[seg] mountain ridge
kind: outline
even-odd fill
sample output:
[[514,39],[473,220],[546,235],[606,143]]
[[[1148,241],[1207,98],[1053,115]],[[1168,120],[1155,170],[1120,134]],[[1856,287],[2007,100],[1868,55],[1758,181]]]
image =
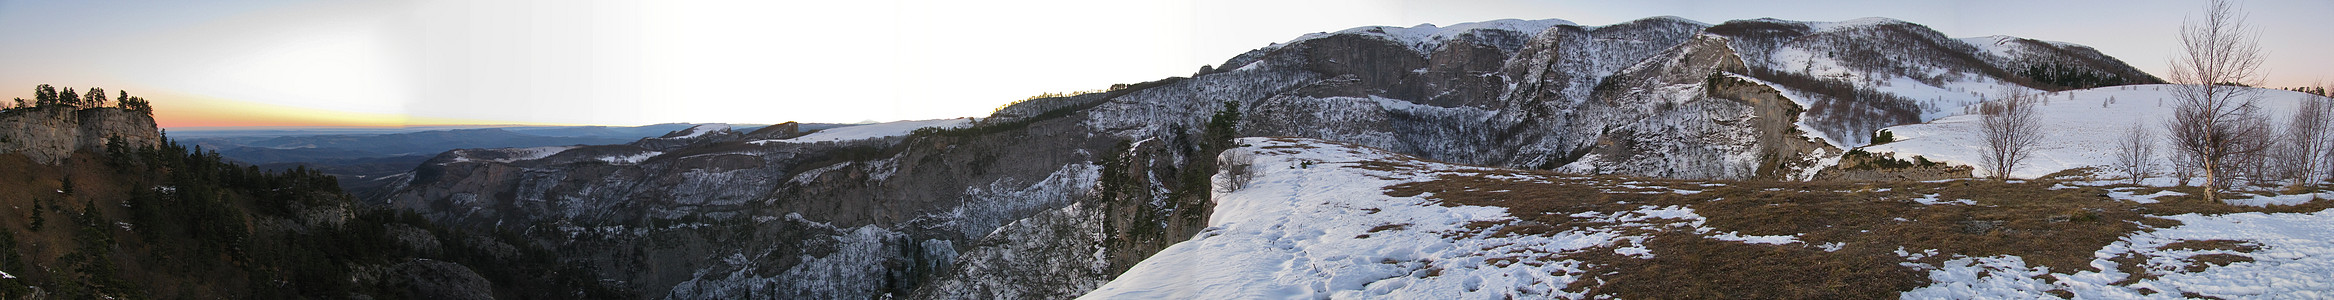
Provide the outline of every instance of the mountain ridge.
[[[2038,62],[2082,62],[2080,49],[1989,52],[1916,24],[1884,20],[1832,23],[1740,19],[1715,25],[1672,17],[1657,17],[1604,26],[1580,26],[1554,21],[1506,21],[1533,26],[1365,27],[1307,36],[1234,56],[1217,68],[1099,93],[1024,101],[962,127],[918,129],[901,136],[817,143],[756,143],[726,136],[663,148],[627,164],[603,159],[511,159],[505,150],[448,152],[415,170],[387,196],[370,199],[460,226],[516,230],[606,271],[600,275],[667,298],[858,298],[905,294],[923,298],[1062,298],[1089,291],[1158,250],[1202,232],[1213,209],[1208,175],[1218,173],[1217,154],[1239,136],[1287,136],[1337,141],[1436,160],[1477,165],[1672,178],[1791,180],[1807,179],[1868,139],[1873,129],[1946,117],[1992,90],[2057,89],[2009,70]],[[2074,70],[2151,81],[2154,77],[2076,64]]]

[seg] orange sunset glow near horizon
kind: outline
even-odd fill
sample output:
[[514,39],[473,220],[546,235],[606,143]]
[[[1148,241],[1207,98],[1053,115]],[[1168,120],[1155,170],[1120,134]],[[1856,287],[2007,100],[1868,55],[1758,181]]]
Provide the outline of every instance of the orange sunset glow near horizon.
[[399,127],[432,126],[485,125],[542,126],[599,125],[597,124],[534,123],[488,120],[419,117],[399,114],[350,112],[278,105],[246,101],[196,96],[148,97],[155,109],[154,117],[158,127],[176,129],[251,127]]

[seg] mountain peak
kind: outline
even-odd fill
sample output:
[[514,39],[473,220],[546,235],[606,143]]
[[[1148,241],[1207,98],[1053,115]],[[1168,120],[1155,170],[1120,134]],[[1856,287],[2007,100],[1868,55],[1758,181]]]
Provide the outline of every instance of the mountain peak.
[[1307,34],[1293,40],[1275,46],[1295,44],[1305,41],[1340,35],[1357,35],[1375,37],[1400,43],[1420,53],[1428,53],[1439,47],[1444,42],[1478,30],[1512,31],[1528,35],[1536,34],[1551,27],[1577,24],[1570,21],[1559,19],[1525,20],[1517,19],[1501,19],[1487,21],[1460,23],[1442,27],[1429,23],[1408,27],[1382,26],[1366,26],[1347,29],[1335,32]]

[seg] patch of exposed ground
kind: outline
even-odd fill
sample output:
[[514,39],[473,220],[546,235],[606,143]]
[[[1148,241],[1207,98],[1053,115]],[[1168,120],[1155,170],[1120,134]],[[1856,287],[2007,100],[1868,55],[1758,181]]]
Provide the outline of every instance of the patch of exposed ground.
[[[1472,232],[1453,235],[1551,235],[1566,231],[1626,225],[1624,231],[1641,238],[1625,239],[1611,246],[1558,254],[1561,258],[1588,261],[1591,270],[1569,290],[1625,298],[1893,298],[1904,291],[1928,285],[1927,272],[1951,257],[2017,256],[2057,274],[2096,270],[2090,264],[2095,251],[2135,232],[2181,225],[2176,221],[2151,216],[2191,213],[2220,214],[2243,212],[2314,212],[2334,207],[2334,201],[2316,201],[2294,206],[2247,207],[2207,201],[2198,196],[2167,196],[2147,205],[2107,197],[2108,190],[2133,186],[2068,186],[2052,179],[2010,183],[1978,180],[1876,183],[1683,181],[1604,176],[1583,176],[1501,169],[1435,169],[1415,160],[1362,163],[1354,168],[1437,174],[1437,179],[1388,187],[1386,195],[1400,197],[1419,196],[1449,205],[1506,207],[1515,221],[1470,224]],[[1667,226],[1619,224],[1595,216],[1653,207],[1685,207],[1704,220],[1657,219]],[[2163,248],[2251,252],[2259,247],[2240,241],[2183,241]],[[2187,272],[2252,260],[2244,255],[2213,253],[2188,256]],[[1730,236],[1767,236],[1796,240],[1788,243],[1753,243],[1730,240]],[[2154,275],[2134,263],[2121,263],[2119,269],[2135,276],[2126,283]],[[2199,196],[2199,189],[2143,187],[2141,193],[2168,190]],[[2144,257],[2121,257],[2110,260],[2136,262]]]

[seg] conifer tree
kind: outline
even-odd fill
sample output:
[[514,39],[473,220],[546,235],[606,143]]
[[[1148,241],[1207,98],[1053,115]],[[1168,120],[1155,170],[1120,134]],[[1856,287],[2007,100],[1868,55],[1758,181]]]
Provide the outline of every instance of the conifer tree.
[[83,95],[82,106],[87,107],[103,107],[104,105],[106,93],[102,88],[92,87]]
[[52,85],[45,84],[41,84],[36,87],[36,100],[35,104],[42,107],[56,105],[57,103],[58,94]]
[[71,88],[67,87],[62,89],[56,99],[58,104],[79,108],[81,99],[79,95]]

